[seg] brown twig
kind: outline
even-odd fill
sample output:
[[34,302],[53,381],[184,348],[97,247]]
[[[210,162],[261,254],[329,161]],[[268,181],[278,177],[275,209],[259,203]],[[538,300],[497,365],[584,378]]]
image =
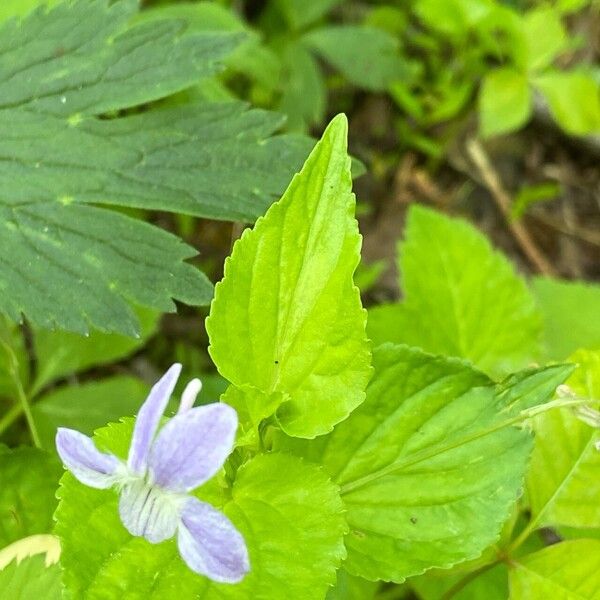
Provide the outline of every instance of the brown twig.
[[466,141],[466,150],[471,160],[476,168],[482,180],[501,212],[507,225],[520,248],[530,261],[540,273],[550,276],[556,276],[557,272],[542,253],[530,236],[523,224],[512,219],[511,212],[512,200],[502,183],[499,176],[492,166],[488,156],[480,142],[476,139],[472,138]]

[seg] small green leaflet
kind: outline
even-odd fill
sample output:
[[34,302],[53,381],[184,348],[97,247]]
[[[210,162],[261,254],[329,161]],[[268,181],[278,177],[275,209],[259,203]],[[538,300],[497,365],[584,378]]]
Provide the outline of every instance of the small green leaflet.
[[600,600],[600,540],[581,539],[563,542],[548,547],[533,554],[511,561],[512,568],[509,573],[510,587],[510,598],[516,600]]
[[306,140],[284,137],[267,138],[281,125],[281,117],[261,111],[249,111],[240,103],[181,105],[123,114],[127,109],[155,101],[184,89],[215,73],[240,40],[240,34],[188,32],[184,21],[162,20],[130,25],[139,8],[136,0],[75,0],[49,9],[39,8],[22,20],[7,20],[0,28],[0,147],[4,160],[0,162],[0,310],[16,322],[24,315],[36,326],[86,332],[91,327],[135,335],[139,325],[129,303],[164,311],[174,311],[172,298],[191,304],[209,303],[213,286],[201,272],[185,261],[197,253],[170,233],[97,204],[172,211],[213,218],[251,220],[262,214],[274,196],[279,194],[306,152]]
[[299,174],[295,176],[283,197],[236,242],[231,256],[225,261],[225,278],[218,284],[206,325],[210,338],[209,352],[222,375],[237,386],[249,385],[269,395],[276,391],[290,396],[276,412],[278,423],[289,435],[311,438],[329,431],[363,401],[365,388],[371,373],[369,347],[365,332],[365,315],[352,275],[358,263],[361,240],[354,214],[355,200],[351,190],[350,163],[346,148],[347,122],[341,114],[331,122]]
[[57,459],[52,455],[33,448],[23,447],[12,450],[0,447],[0,548],[16,540],[33,534],[46,533],[52,529],[52,515],[56,505],[55,492],[61,472],[61,467]]
[[18,563],[14,561],[0,571],[0,600],[32,600],[36,599],[53,600],[60,600],[62,596],[61,576],[60,569],[57,564],[46,566],[44,555],[36,555],[24,559]]
[[367,390],[367,400],[329,435],[311,442],[280,439],[281,445],[323,465],[340,486],[350,528],[346,541],[348,556],[345,566],[349,572],[373,580],[379,579],[398,582],[435,567],[446,568],[477,556],[496,539],[520,492],[524,473],[532,446],[532,438],[528,432],[509,425],[517,419],[520,411],[545,402],[570,371],[570,367],[559,366],[519,373],[498,386],[462,361],[429,355],[407,347],[387,344],[375,349],[373,359],[375,374]]
[[406,75],[406,69],[403,65],[400,58],[398,40],[387,32],[371,26],[343,25],[341,26],[323,27],[310,32],[302,38],[303,42],[314,50],[339,71],[350,81],[356,85],[370,90],[383,91],[394,81]]
[[[534,522],[539,525],[565,525],[575,527],[600,527],[600,453],[594,446],[600,439],[600,432],[576,417],[572,410],[563,408],[534,417],[533,425],[536,436],[535,448],[531,460],[531,466],[527,481],[528,496]],[[579,366],[566,383],[578,397],[597,401],[591,407],[600,409],[597,403],[600,398],[600,351],[578,351],[569,360]]]
[[[64,570],[64,583],[73,596],[81,600],[103,597],[125,597],[131,600],[175,598],[193,598],[199,600],[272,600],[276,598],[321,598],[335,582],[336,571],[345,555],[343,537],[347,530],[337,486],[333,485],[322,469],[296,457],[274,453],[257,456],[240,467],[231,488],[227,488],[218,478],[199,488],[198,495],[210,494],[209,502],[218,504],[244,535],[250,554],[251,571],[239,585],[216,584],[192,572],[179,557],[173,540],[154,545],[141,538],[134,538],[123,527],[118,517],[117,494],[112,490],[95,490],[79,483],[68,472],[62,477],[56,531],[61,539],[61,564]],[[123,423],[111,425],[96,432],[95,439],[98,445],[121,456],[126,454],[134,421],[128,419]]]
[[466,358],[479,368],[493,375],[504,374],[528,365],[539,352],[540,318],[536,311],[533,298],[509,261],[493,249],[485,236],[468,223],[413,204],[409,212],[405,240],[399,244],[399,264],[404,301],[400,304],[377,307],[369,311],[368,333],[375,344],[387,341],[418,346],[429,352]]
[[483,78],[479,99],[480,125],[482,136],[487,137],[502,134],[519,129],[530,119],[532,111],[532,92],[525,74],[511,67],[504,67],[492,71]]

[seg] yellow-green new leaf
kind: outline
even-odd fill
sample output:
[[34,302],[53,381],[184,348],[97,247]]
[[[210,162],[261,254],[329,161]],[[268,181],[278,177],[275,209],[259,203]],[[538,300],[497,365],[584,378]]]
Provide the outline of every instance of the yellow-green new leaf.
[[557,544],[512,562],[512,568],[509,574],[511,600],[600,600],[600,540],[581,539]]
[[[583,421],[568,407],[540,415],[534,419],[534,429],[537,435],[527,484],[528,494],[534,521],[538,525],[565,525],[575,527],[600,527],[600,453],[594,445],[600,441],[600,432]],[[570,359],[580,365],[566,383],[578,397],[600,400],[600,351],[578,351]]]
[[290,396],[277,410],[277,417],[283,429],[290,435],[309,438],[328,432],[362,402],[370,373],[370,353],[365,331],[365,315],[352,276],[358,263],[361,240],[354,214],[355,200],[351,190],[350,161],[347,152],[347,121],[341,114],[332,121],[299,174],[295,176],[282,199],[271,207],[265,216],[235,244],[232,255],[226,262],[224,279],[218,284],[207,323],[211,343],[209,351],[221,374],[237,386],[250,385],[266,393],[280,392]]

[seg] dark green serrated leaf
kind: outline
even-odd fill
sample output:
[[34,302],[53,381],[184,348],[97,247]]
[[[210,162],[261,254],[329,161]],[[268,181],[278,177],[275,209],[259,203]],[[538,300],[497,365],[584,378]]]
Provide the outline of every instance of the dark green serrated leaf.
[[0,310],[16,321],[24,314],[34,325],[86,332],[90,326],[131,335],[137,333],[137,321],[128,302],[164,311],[174,311],[172,298],[191,304],[208,304],[213,287],[203,274],[185,261],[197,252],[164,230],[91,204],[106,204],[172,211],[223,219],[255,219],[282,188],[307,151],[307,140],[285,137],[266,139],[281,125],[281,118],[263,111],[249,111],[240,103],[181,106],[124,115],[118,111],[154,101],[179,91],[218,71],[220,62],[240,40],[238,34],[188,32],[184,21],[160,20],[134,25],[129,24],[138,9],[136,0],[77,0],[49,9],[38,9],[23,20],[9,20],[0,27],[0,234]]

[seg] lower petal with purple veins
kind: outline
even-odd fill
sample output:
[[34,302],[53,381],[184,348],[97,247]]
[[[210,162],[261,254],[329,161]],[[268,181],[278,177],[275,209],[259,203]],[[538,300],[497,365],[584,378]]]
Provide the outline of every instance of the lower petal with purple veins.
[[146,538],[150,543],[159,543],[173,537],[176,531],[180,516],[182,506],[186,498],[169,492],[155,486],[151,486],[141,478],[128,482],[121,490],[119,504],[119,512],[122,523],[132,535]]
[[178,545],[181,556],[192,570],[215,581],[225,583],[238,583],[250,569],[248,553],[244,538],[231,522],[224,514],[194,497],[189,497],[182,509],[181,520],[178,531]]

